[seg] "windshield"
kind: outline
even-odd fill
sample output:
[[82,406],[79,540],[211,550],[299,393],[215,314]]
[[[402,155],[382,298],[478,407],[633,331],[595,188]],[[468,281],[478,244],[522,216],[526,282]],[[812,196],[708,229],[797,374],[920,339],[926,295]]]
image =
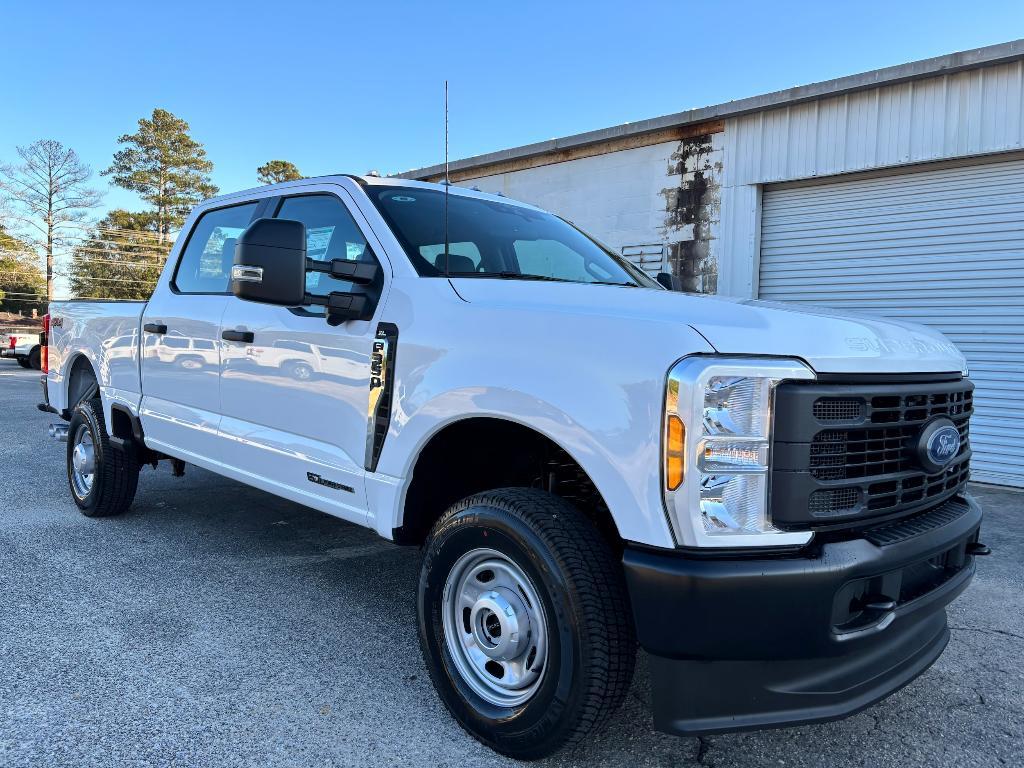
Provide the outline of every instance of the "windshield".
[[[421,276],[484,277],[654,287],[661,287],[640,270],[557,216],[521,206],[453,194],[448,195],[447,239],[445,221],[445,193],[440,190],[373,185],[365,189],[393,231]],[[446,238],[449,245],[447,258],[445,254]]]

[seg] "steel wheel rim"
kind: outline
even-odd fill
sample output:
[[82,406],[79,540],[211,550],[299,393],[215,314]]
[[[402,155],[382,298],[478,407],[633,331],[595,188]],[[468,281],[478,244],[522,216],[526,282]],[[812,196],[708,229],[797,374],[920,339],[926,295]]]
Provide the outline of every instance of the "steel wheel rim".
[[95,448],[90,430],[85,424],[80,424],[75,433],[72,442],[71,471],[71,480],[73,490],[78,498],[83,499],[89,494],[93,485],[95,472]]
[[447,648],[460,676],[476,694],[491,704],[503,707],[519,706],[529,700],[541,685],[546,667],[548,645],[547,624],[539,594],[521,568],[508,556],[495,550],[481,548],[465,553],[453,565],[445,584],[442,600],[443,629]]

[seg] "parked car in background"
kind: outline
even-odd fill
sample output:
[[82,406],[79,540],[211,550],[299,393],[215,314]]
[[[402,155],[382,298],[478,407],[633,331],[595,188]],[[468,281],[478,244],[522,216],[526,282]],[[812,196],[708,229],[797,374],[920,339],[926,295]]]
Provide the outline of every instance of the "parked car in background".
[[41,366],[41,355],[40,332],[36,330],[12,330],[5,333],[0,333],[0,357],[15,358],[22,367],[39,370]]

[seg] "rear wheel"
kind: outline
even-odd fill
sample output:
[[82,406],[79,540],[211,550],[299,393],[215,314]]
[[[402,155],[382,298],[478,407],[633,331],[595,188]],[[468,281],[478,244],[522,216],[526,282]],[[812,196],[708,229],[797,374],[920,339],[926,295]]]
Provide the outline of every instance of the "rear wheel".
[[28,356],[19,356],[16,358],[19,365],[24,368],[30,368],[30,362]]
[[620,561],[587,518],[565,500],[534,489],[513,488],[479,494],[455,504],[435,526],[427,542],[418,595],[421,648],[433,682],[450,713],[471,735],[499,752],[520,759],[538,759],[577,742],[605,722],[625,698],[634,670],[636,643]]
[[127,510],[135,496],[140,468],[134,450],[117,450],[109,443],[104,423],[101,399],[81,400],[75,408],[69,426],[67,449],[67,475],[75,503],[86,516],[95,517],[115,515]]
[[37,370],[41,370],[41,354],[40,347],[36,346],[30,352],[28,356],[28,367]]

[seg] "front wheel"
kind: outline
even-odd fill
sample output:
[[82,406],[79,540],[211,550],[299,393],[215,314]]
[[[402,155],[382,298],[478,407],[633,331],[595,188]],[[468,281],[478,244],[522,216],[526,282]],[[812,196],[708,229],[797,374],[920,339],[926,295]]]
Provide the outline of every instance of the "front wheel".
[[520,759],[537,759],[576,743],[607,720],[627,695],[635,663],[636,641],[620,562],[589,520],[567,501],[535,489],[513,488],[479,494],[453,505],[435,526],[428,540],[419,582],[418,603],[421,648],[433,682],[448,710],[471,735],[499,752]]
[[66,458],[68,479],[74,501],[85,516],[94,517],[117,515],[127,510],[135,496],[140,468],[133,449],[117,450],[110,444],[105,427],[100,397],[81,401],[76,405],[69,425]]

